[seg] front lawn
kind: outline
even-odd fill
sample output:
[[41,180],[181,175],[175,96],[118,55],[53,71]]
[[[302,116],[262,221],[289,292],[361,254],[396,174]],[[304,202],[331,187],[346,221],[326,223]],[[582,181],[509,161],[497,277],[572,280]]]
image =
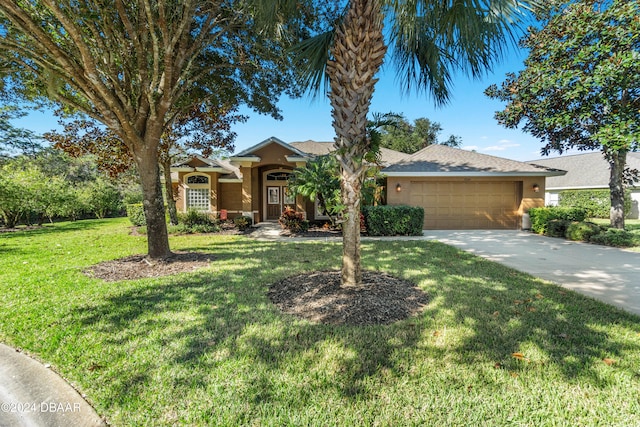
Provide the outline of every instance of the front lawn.
[[173,425],[294,425],[333,426],[471,425],[640,426],[640,318],[494,263],[439,243],[379,241],[363,243],[363,260],[367,269],[383,271],[413,281],[432,297],[421,315],[387,326],[333,326],[312,324],[280,313],[266,296],[269,284],[296,273],[339,268],[341,245],[327,242],[259,242],[243,236],[188,235],[171,237],[172,248],[212,253],[216,256],[209,268],[169,277],[109,283],[83,275],[82,270],[99,262],[145,252],[145,236],[130,235],[127,218],[58,224],[33,231],[0,233],[0,341],[20,348],[49,364],[79,388],[99,412],[114,426]]

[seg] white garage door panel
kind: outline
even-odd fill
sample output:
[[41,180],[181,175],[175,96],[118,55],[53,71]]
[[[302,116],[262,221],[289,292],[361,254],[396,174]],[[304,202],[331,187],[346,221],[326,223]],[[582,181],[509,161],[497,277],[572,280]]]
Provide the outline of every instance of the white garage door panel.
[[431,182],[411,182],[411,192],[410,201],[412,205],[425,207],[425,229],[513,229],[518,227],[518,182],[467,182],[453,181]]

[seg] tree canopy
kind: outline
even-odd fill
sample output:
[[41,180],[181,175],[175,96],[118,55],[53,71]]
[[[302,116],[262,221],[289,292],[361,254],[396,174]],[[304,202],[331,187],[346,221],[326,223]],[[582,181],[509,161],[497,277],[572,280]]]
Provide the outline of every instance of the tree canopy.
[[493,85],[485,92],[491,97],[507,102],[506,108],[496,113],[497,122],[512,128],[524,123],[523,130],[543,140],[542,154],[547,155],[554,150],[560,153],[572,148],[583,150],[601,150],[611,166],[611,225],[618,228],[624,227],[623,203],[624,197],[624,174],[627,152],[637,150],[640,142],[640,3],[636,0],[581,0],[568,3],[557,1],[550,2],[544,14],[540,15],[543,26],[539,29],[531,28],[520,44],[529,51],[524,70],[517,74],[510,73],[500,87]]
[[14,126],[11,121],[25,114],[14,107],[4,106],[0,108],[0,159],[4,157],[8,157],[19,154],[34,154],[41,146],[40,142],[41,138],[32,131]]
[[[283,39],[256,24],[252,2],[240,0],[147,0],[100,2],[85,0],[46,1],[34,2],[0,2],[0,72],[5,88],[29,100],[56,103],[64,113],[79,112],[103,125],[125,144],[137,166],[144,194],[144,206],[147,223],[149,256],[159,259],[170,255],[158,169],[160,138],[175,119],[202,105],[213,108],[246,103],[257,111],[279,117],[276,102],[279,94],[296,88]],[[282,26],[303,24],[299,21],[276,22]]]
[[424,117],[415,119],[412,125],[403,115],[396,115],[396,120],[391,124],[383,126],[381,130],[381,146],[387,148],[406,153],[412,154],[432,144],[440,144],[455,147],[459,147],[462,143],[460,136],[450,135],[448,139],[443,141],[438,138],[442,131],[442,127],[439,122],[434,122]]

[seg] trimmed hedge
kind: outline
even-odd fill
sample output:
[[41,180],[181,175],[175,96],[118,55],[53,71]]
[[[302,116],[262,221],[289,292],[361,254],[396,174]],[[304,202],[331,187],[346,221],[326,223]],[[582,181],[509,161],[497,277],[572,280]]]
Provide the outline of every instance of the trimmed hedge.
[[[599,190],[567,190],[559,192],[559,206],[567,208],[579,208],[583,209],[587,212],[587,216],[591,218],[609,218],[611,205],[610,198],[610,190],[605,189]],[[632,208],[631,191],[625,189],[624,215],[626,216],[630,213]]]
[[572,222],[568,227],[566,231],[565,237],[569,240],[576,241],[583,241],[588,242],[592,236],[599,234],[603,230],[600,226],[594,223],[590,222]]
[[549,222],[553,220],[561,220],[569,222],[577,221],[578,222],[584,221],[587,216],[586,210],[581,208],[567,208],[551,206],[553,207],[532,208],[528,211],[531,221],[531,228],[535,233],[542,234],[547,234]]
[[595,235],[591,236],[589,241],[593,243],[610,246],[619,247],[632,247],[640,244],[640,236],[631,232],[614,228],[610,228]]
[[367,233],[371,236],[381,236],[408,235],[417,236],[422,235],[422,230],[424,219],[424,209],[420,207],[381,205],[383,206],[367,206],[363,208],[363,212]]
[[146,226],[146,218],[144,213],[144,209],[142,204],[127,204],[126,207],[126,213],[131,223],[135,226]]

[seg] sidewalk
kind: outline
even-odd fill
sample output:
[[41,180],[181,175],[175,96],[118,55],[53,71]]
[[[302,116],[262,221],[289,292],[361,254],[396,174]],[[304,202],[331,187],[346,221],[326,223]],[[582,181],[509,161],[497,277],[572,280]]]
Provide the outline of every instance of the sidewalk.
[[43,427],[80,427],[107,426],[94,410],[71,385],[50,369],[19,351],[0,343],[0,427],[32,426]]

